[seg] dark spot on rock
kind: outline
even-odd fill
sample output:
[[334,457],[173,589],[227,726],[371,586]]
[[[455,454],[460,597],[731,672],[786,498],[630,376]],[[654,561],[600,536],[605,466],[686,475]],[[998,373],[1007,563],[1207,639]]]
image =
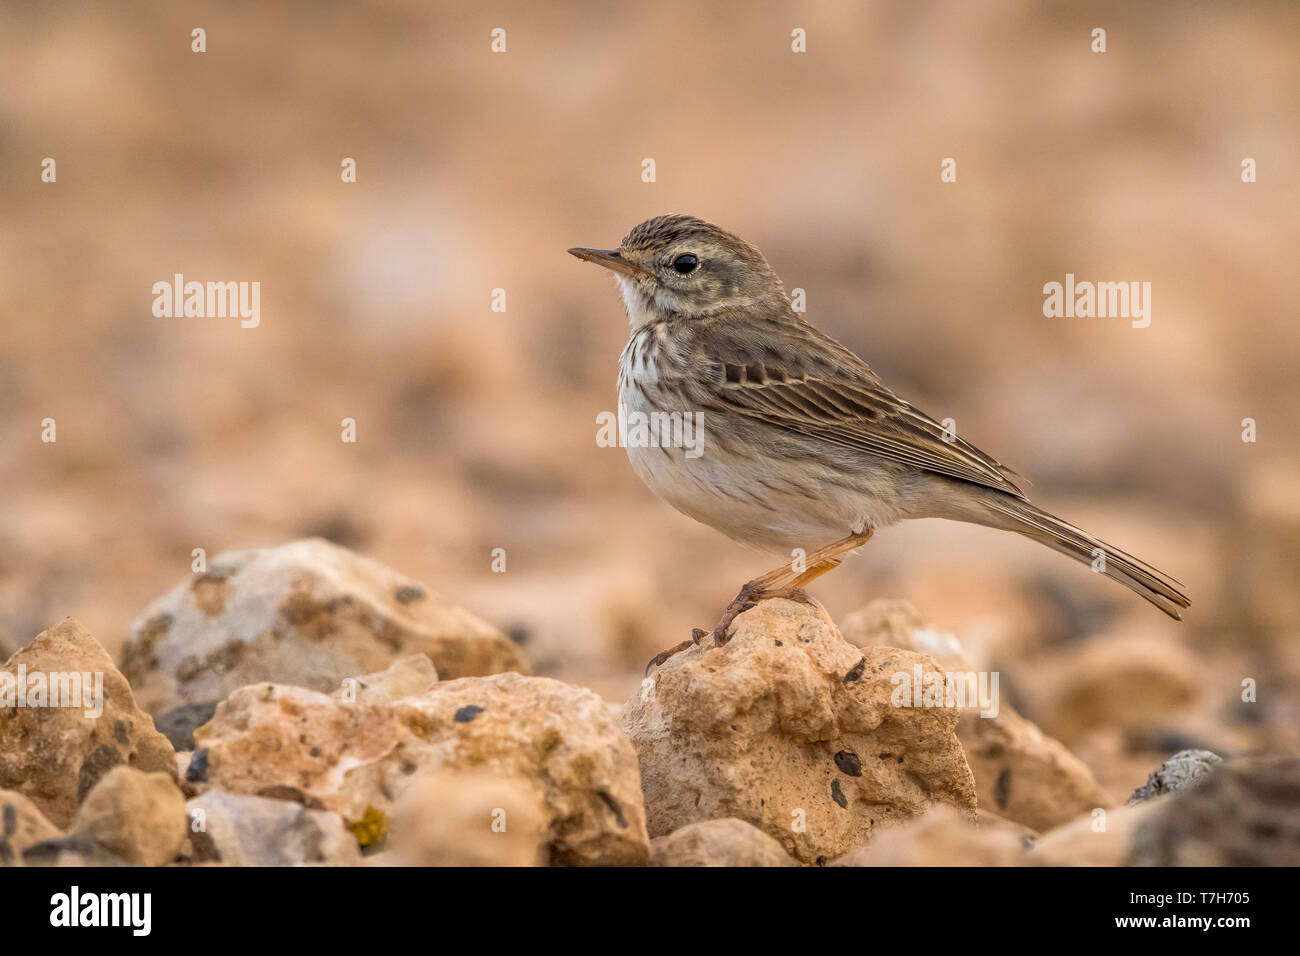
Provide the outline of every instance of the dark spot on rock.
[[396,589],[394,596],[398,603],[405,605],[425,598],[425,592],[422,588],[412,585],[404,585]]
[[860,777],[862,774],[861,760],[857,755],[849,751],[841,750],[834,755],[834,760],[839,770],[847,775],[854,777]]
[[197,576],[193,582],[191,588],[194,601],[199,610],[207,617],[217,617],[223,613],[232,590],[232,583],[228,578],[229,571],[219,571],[215,570]]
[[899,755],[896,759],[897,764],[902,764],[904,761],[904,755]]
[[199,748],[193,752],[186,771],[186,781],[200,783],[206,782],[209,758],[209,752],[207,748]]
[[825,867],[828,861],[826,856],[822,855],[817,857],[815,861],[815,865],[819,867]]
[[832,799],[842,808],[847,808],[848,802],[846,797],[841,788],[838,780],[832,780],[831,791]]
[[314,746],[310,748],[309,753],[311,757],[318,757],[321,755],[321,751],[318,746]]
[[472,722],[480,713],[484,712],[484,708],[476,705],[466,705],[457,710],[454,717],[454,721],[460,723]]
[[415,773],[418,768],[417,764],[411,762],[407,762],[402,765],[402,771],[404,775],[410,775]]
[[80,768],[78,778],[78,803],[82,800],[85,796],[109,769],[123,762],[121,753],[116,749],[105,744],[101,744],[92,751],[83,761]]
[[188,682],[194,679],[202,670],[203,665],[197,655],[190,654],[186,656],[177,663],[175,671],[177,679],[182,682]]
[[116,719],[113,724],[113,737],[119,743],[125,745],[129,744],[129,725],[127,721],[123,719]]
[[17,823],[17,812],[15,806],[11,803],[6,803],[3,809],[3,831],[5,838],[11,835],[16,831]]
[[180,705],[166,712],[155,719],[155,728],[163,734],[177,751],[187,751],[195,749],[194,730],[208,722],[216,712],[217,700]]
[[864,656],[857,664],[844,675],[843,682],[845,683],[858,681],[862,676],[865,669],[866,661]]
[[994,785],[994,797],[996,805],[1000,810],[1005,808],[1010,797],[1011,779],[1011,772],[1009,767],[1005,767],[999,774]]
[[527,625],[520,623],[516,623],[509,626],[505,629],[505,633],[510,640],[518,646],[523,646],[528,642],[531,636],[531,631]]
[[780,640],[775,640],[774,642],[775,646],[779,647],[783,647],[784,643]]
[[883,752],[877,755],[880,760],[885,760],[893,758],[894,754],[891,752]]
[[620,828],[626,829],[628,825],[616,800],[606,790],[598,790],[597,794],[615,816],[616,822]]
[[174,621],[173,616],[165,612],[152,617],[141,627],[138,635],[123,648],[122,673],[132,682],[148,671],[157,667],[157,659],[153,652],[156,642],[166,637]]

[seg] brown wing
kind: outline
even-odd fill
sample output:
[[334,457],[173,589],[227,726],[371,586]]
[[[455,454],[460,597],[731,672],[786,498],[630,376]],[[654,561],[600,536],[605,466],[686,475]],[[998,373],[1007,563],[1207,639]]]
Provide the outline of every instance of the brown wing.
[[943,426],[892,393],[860,358],[836,341],[805,324],[794,324],[787,320],[763,323],[726,321],[720,316],[705,329],[697,327],[689,348],[696,368],[709,367],[714,376],[707,394],[718,409],[755,418],[788,431],[985,486],[1025,499],[1010,470],[962,438],[943,439]]

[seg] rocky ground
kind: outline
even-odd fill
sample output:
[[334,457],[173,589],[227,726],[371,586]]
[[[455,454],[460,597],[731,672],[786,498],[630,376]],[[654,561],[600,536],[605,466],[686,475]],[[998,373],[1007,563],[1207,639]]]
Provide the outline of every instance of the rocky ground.
[[[876,601],[837,626],[821,608],[776,598],[738,616],[726,646],[694,645],[645,678],[621,707],[585,687],[532,675],[524,653],[498,629],[392,569],[320,538],[274,548],[224,554],[145,608],[134,625],[118,668],[93,635],[71,618],[43,631],[6,663],[6,687],[26,686],[27,700],[0,710],[0,860],[6,865],[754,865],[1246,865],[1300,863],[1300,760],[1290,757],[1223,758],[1193,749],[1168,758],[1132,795],[1108,793],[1077,754],[999,697],[956,700],[932,682],[976,671],[957,639],[927,628],[908,604]],[[1132,674],[1076,662],[1064,698],[1113,708]],[[73,673],[102,675],[102,698],[56,707],[36,696],[37,679]],[[1156,704],[1180,695],[1178,664],[1138,663]],[[900,696],[901,674],[918,685]],[[1103,672],[1118,689],[1099,687]]]

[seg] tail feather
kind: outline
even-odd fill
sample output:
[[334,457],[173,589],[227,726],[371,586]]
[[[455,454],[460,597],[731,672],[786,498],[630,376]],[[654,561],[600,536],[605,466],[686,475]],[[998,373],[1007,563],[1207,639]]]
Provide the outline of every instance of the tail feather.
[[1182,585],[1170,576],[1024,500],[993,492],[983,499],[989,510],[977,517],[966,519],[1015,531],[1079,561],[1093,566],[1097,571],[1127,587],[1176,620],[1181,620],[1180,611],[1191,604]]

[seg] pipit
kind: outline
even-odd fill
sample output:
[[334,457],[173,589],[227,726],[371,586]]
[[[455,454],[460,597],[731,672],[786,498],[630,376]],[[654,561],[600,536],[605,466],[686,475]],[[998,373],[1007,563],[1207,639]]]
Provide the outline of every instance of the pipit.
[[[808,323],[793,308],[780,280],[757,248],[714,225],[690,216],[670,215],[640,223],[612,250],[574,248],[570,254],[610,269],[620,285],[632,332],[620,359],[619,402],[626,414],[666,421],[702,413],[706,437],[702,454],[659,441],[625,442],[633,470],[654,493],[684,513],[742,542],[788,556],[789,562],[746,583],[713,630],[715,643],[726,643],[733,618],[764,599],[780,595],[815,604],[801,589],[867,542],[876,530],[904,519],[941,517],[1016,532],[1084,563],[1129,588],[1176,620],[1190,603],[1180,584],[1164,573],[1030,503],[1011,470],[894,394],[857,355]],[[651,660],[652,667],[707,635],[697,628],[691,638]]]

